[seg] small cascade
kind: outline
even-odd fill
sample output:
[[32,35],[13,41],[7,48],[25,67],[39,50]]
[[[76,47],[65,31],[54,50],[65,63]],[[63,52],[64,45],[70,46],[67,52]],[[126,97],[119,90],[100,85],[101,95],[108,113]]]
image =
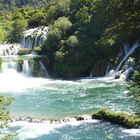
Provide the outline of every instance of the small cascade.
[[80,115],[82,116],[78,115],[80,116],[68,117],[62,118],[58,120],[51,120],[43,119],[39,119],[28,117],[18,117],[10,119],[10,122],[24,121],[34,123],[42,123],[55,124],[59,124],[57,123],[61,124],[65,124],[63,123],[67,124],[65,123],[76,124],[78,122],[82,122],[86,121],[86,122],[90,121],[88,122],[92,121],[95,122],[99,122],[99,120],[96,120],[92,118],[92,115]]
[[132,71],[133,72],[134,71],[135,61],[133,58],[129,58],[126,62],[124,66],[121,71],[120,79],[125,79],[125,80],[129,79],[129,77]]
[[106,72],[106,76],[108,76],[109,71],[110,67],[109,63],[107,66]]
[[22,73],[26,75],[27,76],[31,76],[32,72],[32,67],[30,65],[29,60],[24,60],[23,62],[22,69]]
[[2,62],[1,67],[1,72],[4,72],[10,69],[13,69],[17,71],[17,72],[21,70],[20,65],[18,62],[10,61],[6,61],[8,62]]
[[45,77],[49,77],[48,71],[47,70],[42,62],[43,61],[39,61],[41,69],[44,71],[45,75]]
[[20,47],[20,44],[2,44],[4,45],[0,45],[0,55],[2,56],[15,55],[16,55]]
[[[41,56],[37,55],[34,51],[34,47],[38,47],[39,46],[46,40],[48,31],[48,27],[40,27],[36,28],[30,29],[23,33],[23,37],[20,44],[6,44],[0,45],[0,72],[3,73],[8,70],[10,69],[10,70],[12,69],[21,74],[28,76],[39,77],[49,77],[48,73],[44,65],[41,60],[43,56]],[[30,50],[32,50],[32,54],[26,55],[19,55],[19,52],[21,48],[27,48]]]
[[[121,62],[119,63],[119,65],[116,67],[116,69],[115,69],[115,73],[119,71],[123,63],[128,59],[129,56],[137,49],[140,45],[138,41],[132,46],[132,48],[129,49],[128,53],[127,51],[125,51],[126,53]],[[125,48],[129,48],[125,46]],[[126,50],[126,49],[125,50]]]
[[43,44],[43,42],[47,39],[48,27],[40,27],[36,28],[30,29],[26,31],[23,33],[23,37],[21,41],[21,47],[24,48],[28,48],[29,50],[33,50],[35,46],[36,47],[37,47]]
[[125,56],[129,51],[129,48],[127,44],[124,44],[124,52]]
[[[125,54],[123,58],[116,68],[115,70],[110,70],[106,75],[107,77],[111,77],[109,76],[114,77],[123,66],[123,65],[128,59],[131,54],[140,46],[139,41],[137,41],[137,43],[136,41],[130,49],[126,43],[124,46],[124,54]],[[129,73],[133,70],[133,66],[132,65],[130,66],[126,68],[125,67],[125,72],[122,72],[119,74],[123,73],[122,76],[120,76],[121,79],[125,79],[128,77],[126,76],[130,74]]]

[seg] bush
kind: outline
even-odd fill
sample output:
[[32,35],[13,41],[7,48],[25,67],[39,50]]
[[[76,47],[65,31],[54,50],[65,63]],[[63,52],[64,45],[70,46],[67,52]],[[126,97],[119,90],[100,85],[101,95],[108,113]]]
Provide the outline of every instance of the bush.
[[78,41],[77,36],[73,35],[71,36],[66,40],[68,41],[66,41],[69,46],[73,47],[77,45],[78,45]]
[[9,36],[9,41],[13,43],[19,43],[23,34],[23,31],[25,31],[28,25],[27,21],[24,19],[16,19],[13,24],[13,28]]
[[67,17],[61,17],[57,19],[54,23],[54,27],[58,28],[62,33],[66,32],[69,28],[70,30],[70,28],[72,25],[72,24]]
[[7,140],[12,139],[12,138],[15,134],[11,132],[4,131],[2,130],[8,127],[8,124],[7,126],[8,123],[9,118],[10,120],[9,111],[7,109],[8,107],[11,103],[13,99],[11,98],[6,98],[2,96],[0,96],[0,139]]

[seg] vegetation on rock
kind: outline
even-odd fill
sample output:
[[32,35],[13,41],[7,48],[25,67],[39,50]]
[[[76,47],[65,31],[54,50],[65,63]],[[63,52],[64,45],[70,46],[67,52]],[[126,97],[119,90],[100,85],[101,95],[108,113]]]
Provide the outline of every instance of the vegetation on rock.
[[102,109],[92,115],[92,116],[93,119],[97,119],[109,122],[114,124],[118,124],[124,127],[129,128],[138,128],[140,125],[140,118],[139,118],[135,116],[130,115],[123,113],[116,113],[109,111],[106,109]]

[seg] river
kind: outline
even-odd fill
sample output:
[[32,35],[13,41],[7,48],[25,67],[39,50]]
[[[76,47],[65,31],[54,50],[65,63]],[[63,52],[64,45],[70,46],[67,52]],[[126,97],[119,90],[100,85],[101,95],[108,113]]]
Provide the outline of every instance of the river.
[[[13,102],[9,109],[10,109],[11,116],[28,116],[36,118],[44,117],[50,120],[56,120],[65,117],[78,115],[89,114],[93,112],[97,111],[101,108],[106,107],[113,111],[124,112],[131,114],[135,113],[136,105],[131,96],[128,95],[128,91],[126,89],[127,83],[123,81],[118,81],[112,80],[108,78],[90,79],[81,79],[73,81],[59,80],[48,79],[42,78],[38,78],[26,77],[25,75],[18,73],[13,69],[9,69],[9,70],[5,72],[0,74],[0,83],[1,87],[0,90],[0,94],[6,96],[11,97],[15,97]],[[18,133],[15,139],[18,140],[29,140],[33,139],[38,140],[104,140],[109,139],[118,140],[122,139],[127,140],[140,140],[140,129],[126,129],[121,127],[117,125],[113,125],[109,123],[103,122],[96,120],[90,120],[88,119],[83,121],[77,121],[71,120],[67,122],[59,123],[52,123],[42,122],[36,123],[24,121],[15,121],[9,124],[11,129]]]

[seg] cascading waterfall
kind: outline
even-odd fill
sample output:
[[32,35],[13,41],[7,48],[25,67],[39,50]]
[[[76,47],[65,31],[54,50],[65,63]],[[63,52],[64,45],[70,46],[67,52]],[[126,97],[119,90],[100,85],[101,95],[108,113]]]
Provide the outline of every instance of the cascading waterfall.
[[[124,46],[124,52],[125,54],[123,58],[116,68],[114,69],[116,70],[111,70],[106,74],[107,78],[109,76],[114,77],[117,72],[118,74],[118,72],[121,68],[123,65],[127,60],[132,53],[140,46],[139,41],[136,41],[130,49],[126,43]],[[130,67],[128,66],[125,70],[125,72],[123,72],[123,76],[121,76],[122,79],[126,79],[128,77],[126,76],[130,74],[129,73],[133,70],[132,66]]]
[[13,69],[17,71],[20,71],[20,66],[18,62],[10,61],[8,62],[2,62],[1,67],[1,72],[4,72],[10,69]]
[[[126,53],[122,60],[116,68],[115,71],[115,73],[119,71],[122,65],[128,58],[140,45],[138,41],[135,43],[134,44],[132,47],[133,48],[130,48],[128,52],[126,51],[125,50]],[[127,48],[126,45],[125,48]]]
[[[41,61],[41,58],[42,56],[30,54],[31,55],[25,55],[25,57],[23,56],[17,55],[19,50],[22,48],[27,48],[33,52],[34,47],[40,46],[43,42],[47,39],[48,27],[40,27],[36,28],[30,29],[23,33],[23,37],[20,44],[6,44],[0,45],[0,57],[1,55],[0,62],[0,72],[2,72],[2,73],[10,69],[11,71],[12,69],[23,74],[27,76],[48,77],[49,77],[48,73],[44,65]],[[38,66],[39,70],[40,73],[38,74],[36,70],[34,73],[34,64],[35,64]],[[33,62],[36,60],[33,58],[38,58],[39,61]],[[32,61],[29,60],[31,57]]]
[[39,61],[40,66],[41,68],[45,73],[45,77],[49,77],[48,71],[47,70],[42,62],[43,61]]
[[30,65],[28,60],[24,60],[23,62],[22,69],[22,73],[28,76],[31,76],[32,71],[32,67]]
[[110,68],[110,64],[108,64],[107,67],[106,72],[106,76],[107,76]]
[[16,55],[20,47],[20,44],[2,44],[4,45],[0,45],[0,55],[3,56]]
[[23,37],[21,41],[21,47],[23,48],[27,48],[31,50],[33,50],[35,46],[36,47],[37,47],[43,44],[43,42],[47,39],[48,27],[40,27],[31,29],[28,30],[23,33]]

